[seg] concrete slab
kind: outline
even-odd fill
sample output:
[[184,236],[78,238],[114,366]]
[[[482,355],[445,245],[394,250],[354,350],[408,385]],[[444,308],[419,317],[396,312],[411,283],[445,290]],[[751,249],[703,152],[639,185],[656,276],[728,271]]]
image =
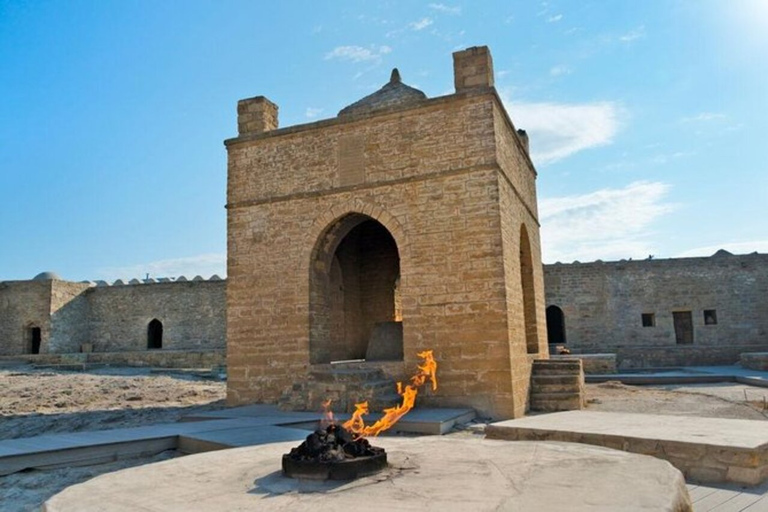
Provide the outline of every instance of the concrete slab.
[[295,511],[327,509],[332,510],[410,511],[439,510],[446,512],[472,510],[477,512],[495,510],[535,511],[554,510],[582,511],[657,510],[692,511],[683,476],[669,464],[653,458],[590,446],[561,443],[522,442],[514,443],[487,440],[430,437],[415,439],[380,438],[375,443],[388,451],[389,467],[379,474],[349,482],[315,482],[285,478],[280,472],[281,456],[296,444],[292,442],[228,450],[190,456],[106,474],[67,489],[47,501],[43,508],[46,512],[135,511],[173,511],[290,510]]
[[[287,440],[302,440],[316,427],[319,413],[283,412],[270,405],[256,405],[230,409],[196,416],[194,421],[154,425],[143,427],[49,435],[0,441],[0,476],[30,468],[48,468],[64,464],[77,465],[99,460],[108,454],[114,460],[123,457],[154,454],[164,450],[177,448],[187,453],[194,453],[237,446],[254,445]],[[476,415],[472,409],[415,409],[400,421],[392,433],[402,432],[439,435],[448,432],[455,424],[470,421]],[[375,421],[381,414],[372,414],[367,417],[367,421]],[[342,413],[337,420],[344,421],[350,416]]]
[[553,440],[591,444],[655,456],[669,461],[693,480],[705,482],[733,482],[756,486],[768,477],[768,422],[758,421],[660,415],[634,414],[582,411],[569,411],[495,423],[486,427],[486,437],[493,439],[522,440]]
[[[321,416],[319,412],[300,412],[280,411],[275,405],[253,405],[203,413],[185,417],[183,421],[195,421],[231,418],[252,418],[260,425],[297,425],[307,429],[312,429]],[[476,415],[473,409],[450,408],[417,408],[412,410],[393,427],[393,432],[435,435],[441,435],[450,431],[455,425],[470,422]],[[382,413],[371,413],[365,417],[367,422],[374,422],[382,417]],[[346,421],[351,415],[346,413],[335,414],[336,421]]]
[[674,368],[656,368],[637,370],[627,370],[612,374],[595,374],[585,375],[585,382],[590,383],[599,383],[609,381],[619,381],[625,384],[632,385],[692,384],[697,384],[727,382],[736,382],[755,386],[768,387],[768,372],[744,368],[739,365],[731,365],[729,366],[698,366]]
[[181,452],[189,454],[231,448],[266,444],[278,442],[293,441],[297,445],[304,441],[309,434],[309,430],[272,426],[261,426],[196,433],[179,436],[178,448]]

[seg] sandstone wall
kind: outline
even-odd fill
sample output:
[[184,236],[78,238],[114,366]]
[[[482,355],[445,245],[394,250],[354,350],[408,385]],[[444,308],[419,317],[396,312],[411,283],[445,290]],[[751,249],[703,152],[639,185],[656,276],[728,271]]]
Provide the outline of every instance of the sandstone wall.
[[55,280],[51,282],[50,311],[50,337],[48,345],[48,353],[71,353],[80,351],[81,344],[88,342],[89,305],[85,293],[92,286],[88,283],[77,283],[65,281]]
[[[548,357],[544,311],[544,289],[535,185],[536,174],[524,147],[519,142],[514,127],[501,107],[494,108],[494,117],[497,157],[502,172],[497,175],[500,197],[500,209],[505,279],[506,306],[508,317],[508,334],[510,341],[510,353],[516,414],[521,416],[527,408],[529,392],[531,364],[534,359]],[[521,261],[522,252],[521,241],[524,236],[528,238],[534,283],[524,285],[533,289],[525,291],[522,274]],[[527,312],[530,317],[526,323],[525,292],[533,295],[533,311]],[[530,335],[538,340],[536,350],[529,349],[527,339]]]
[[85,294],[88,312],[88,339],[93,345],[93,350],[101,352],[138,351],[147,349],[147,330],[149,322],[155,318],[163,323],[163,349],[178,350],[195,350],[224,348],[226,316],[225,291],[226,281],[191,281],[182,282],[90,287]]
[[[419,350],[433,349],[440,365],[440,390],[436,396],[423,395],[422,404],[474,406],[484,414],[505,418],[520,413],[520,406],[513,404],[506,288],[503,261],[494,125],[494,94],[462,94],[428,101],[418,108],[341,121],[336,119],[229,141],[228,224],[228,390],[230,404],[277,400],[283,390],[305,374],[310,366],[310,260],[329,227],[352,212],[363,214],[383,224],[396,241],[400,257],[400,287],[405,358],[401,364],[389,366],[396,379],[413,373]],[[361,145],[356,176],[344,175],[346,163],[339,161],[340,146],[347,147],[350,142]]]
[[[693,364],[731,364],[737,362],[739,352],[768,349],[768,255],[759,254],[735,256],[722,253],[708,258],[690,258],[579,264],[558,264],[545,266],[546,304],[560,306],[565,316],[566,346],[579,352],[617,352],[620,367],[634,367]],[[690,311],[693,319],[693,343],[688,345],[677,344],[672,312]],[[705,324],[704,310],[715,310],[717,324]],[[641,314],[654,314],[654,326],[642,327]]]
[[8,281],[0,282],[0,355],[9,355],[30,353],[30,327],[39,327],[41,331],[41,352],[47,352],[50,332],[51,281],[33,281]]

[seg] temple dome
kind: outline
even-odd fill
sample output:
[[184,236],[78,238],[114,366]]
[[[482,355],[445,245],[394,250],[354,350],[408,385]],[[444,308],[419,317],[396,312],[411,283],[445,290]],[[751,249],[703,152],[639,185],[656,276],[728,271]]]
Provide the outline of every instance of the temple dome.
[[399,72],[396,67],[392,72],[390,81],[377,91],[346,107],[339,111],[339,116],[344,116],[364,113],[368,113],[392,107],[396,107],[416,104],[428,98],[425,93],[417,89],[404,84],[401,81]]
[[33,278],[33,280],[37,281],[58,280],[62,280],[62,278],[54,272],[46,271],[40,273]]

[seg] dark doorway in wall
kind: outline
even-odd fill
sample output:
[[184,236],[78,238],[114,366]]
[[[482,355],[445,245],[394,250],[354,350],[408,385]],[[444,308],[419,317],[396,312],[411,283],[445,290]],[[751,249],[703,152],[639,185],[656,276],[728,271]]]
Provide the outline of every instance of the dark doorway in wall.
[[339,219],[327,228],[316,244],[311,265],[310,286],[310,362],[314,364],[353,359],[380,360],[403,360],[401,287],[400,282],[400,259],[397,244],[389,230],[378,221],[362,214],[352,213]]
[[29,342],[29,354],[39,354],[41,346],[41,328],[37,327],[30,327],[28,332]]
[[693,344],[693,332],[692,311],[684,311],[682,312],[673,312],[673,318],[676,340],[677,344]]
[[566,344],[565,324],[563,310],[554,304],[546,308],[547,335],[549,344]]
[[163,324],[158,319],[154,319],[149,322],[147,330],[147,348],[151,350],[158,349],[162,349],[163,333]]

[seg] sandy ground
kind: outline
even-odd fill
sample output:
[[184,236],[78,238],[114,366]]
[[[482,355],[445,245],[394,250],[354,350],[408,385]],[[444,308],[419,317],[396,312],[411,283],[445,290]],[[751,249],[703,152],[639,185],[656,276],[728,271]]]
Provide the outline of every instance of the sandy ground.
[[226,385],[224,381],[210,380],[184,374],[152,374],[149,369],[129,368],[112,368],[83,372],[52,372],[24,366],[0,370],[0,440],[53,433],[133,427],[157,423],[177,422],[182,416],[201,411],[224,407]]
[[670,385],[654,387],[644,386],[628,386],[615,381],[599,384],[587,384],[588,410],[600,411],[672,415],[694,416],[758,420],[768,420],[768,411],[765,404],[768,399],[768,389],[732,383],[689,385]]
[[[116,368],[83,372],[58,372],[33,369],[27,366],[0,369],[0,440],[53,433],[129,427],[176,421],[185,414],[224,407],[225,382],[181,374],[154,374],[145,369]],[[617,382],[586,385],[589,410],[767,420],[768,412],[764,409],[768,394],[768,389],[732,384],[720,384],[650,387],[626,386]],[[179,456],[177,452],[169,451],[153,457],[122,460],[107,464],[40,471],[31,471],[0,477],[0,511],[5,512],[39,510],[40,505],[49,497],[67,487],[104,473]],[[482,421],[477,421],[475,427],[455,434],[464,435],[481,432]]]

